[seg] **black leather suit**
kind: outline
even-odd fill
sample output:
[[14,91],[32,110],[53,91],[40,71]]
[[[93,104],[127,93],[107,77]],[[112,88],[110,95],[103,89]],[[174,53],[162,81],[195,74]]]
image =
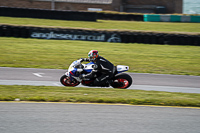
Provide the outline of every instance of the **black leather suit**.
[[[95,78],[94,82],[93,83],[94,86],[105,86],[103,85],[107,86],[108,85],[108,81],[112,78],[115,71],[115,68],[113,64],[104,58],[100,56],[98,56],[98,58],[93,62],[95,63],[94,68],[91,73],[85,75],[84,78]],[[85,58],[83,59],[81,60],[83,61],[89,61],[89,59]]]

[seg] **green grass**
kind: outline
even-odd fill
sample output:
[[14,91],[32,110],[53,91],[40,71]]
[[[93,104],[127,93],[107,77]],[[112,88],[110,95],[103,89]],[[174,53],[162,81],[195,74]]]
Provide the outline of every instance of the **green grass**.
[[196,107],[200,107],[200,94],[173,93],[167,92],[146,91],[136,90],[124,90],[116,89],[92,88],[88,88],[66,87],[60,87],[28,86],[12,86],[0,85],[0,101],[13,101],[16,99],[20,99],[20,101],[32,101],[55,102],[76,102],[99,103],[117,103],[137,105],[150,105],[173,106],[183,106]]
[[45,26],[62,27],[82,28],[99,29],[107,29],[126,30],[139,30],[150,31],[169,32],[200,32],[200,23],[178,23],[158,22],[148,22],[128,21],[119,21],[103,20],[99,20],[96,22],[75,21],[53,20],[45,19],[23,18],[7,17],[2,17],[1,15],[0,20],[0,24],[6,24],[25,25],[29,25],[45,27]]
[[[200,76],[200,47],[194,46],[181,46],[159,45],[137,44],[110,43],[104,42],[73,41],[65,40],[50,40],[30,39],[12,38],[0,37],[0,66],[5,67],[17,67],[40,68],[44,68],[67,69],[71,62],[82,57],[87,57],[87,53],[92,49],[98,49],[100,54],[116,65],[126,65],[130,66],[130,72],[149,73],[175,74],[186,75],[195,75]],[[200,94],[171,93],[169,92],[144,91],[136,90],[105,89],[87,88],[61,87],[28,86],[10,86],[0,85],[0,101],[13,101],[17,98],[23,101],[34,101],[57,102],[77,102],[100,103],[118,103],[138,105],[151,105],[174,106],[185,106],[200,107]],[[146,22],[122,21],[110,21],[98,20],[98,22],[68,21],[40,19],[3,17],[0,17],[0,24],[28,25],[44,27],[48,26],[57,27],[104,29],[129,30],[160,31],[158,32],[200,32],[200,24],[196,23],[168,23]]]
[[71,62],[82,57],[87,59],[87,53],[92,49],[97,49],[100,55],[106,58],[111,61],[115,65],[127,65],[131,67],[129,72],[148,73],[176,74],[183,75],[195,75],[200,76],[200,47],[196,46],[185,46],[163,45],[134,44],[115,43],[99,42],[80,41],[60,40],[54,40],[32,39],[12,38],[0,37],[0,67],[17,67],[40,68],[48,68],[63,69],[67,69]]

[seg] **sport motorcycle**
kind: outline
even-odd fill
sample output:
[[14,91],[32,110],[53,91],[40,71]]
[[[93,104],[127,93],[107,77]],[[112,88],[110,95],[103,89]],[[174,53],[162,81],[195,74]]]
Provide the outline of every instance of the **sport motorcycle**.
[[[80,83],[84,86],[89,86],[94,87],[92,84],[92,82],[96,79],[94,78],[90,79],[86,78],[80,78],[80,75],[84,74],[88,74],[89,73],[93,70],[94,66],[94,62],[92,62],[85,64],[81,63],[81,61],[80,60],[76,60],[70,65],[68,70],[60,79],[61,84],[65,86],[70,86],[74,87],[79,85]],[[131,86],[132,82],[132,80],[131,76],[126,73],[122,73],[129,70],[129,66],[121,65],[117,65],[116,67],[115,65],[115,70],[113,76],[111,80],[110,86],[111,86],[114,88],[126,89]],[[96,86],[99,87],[107,87],[109,86],[102,85],[100,86]],[[99,76],[98,73],[97,73],[98,77]]]

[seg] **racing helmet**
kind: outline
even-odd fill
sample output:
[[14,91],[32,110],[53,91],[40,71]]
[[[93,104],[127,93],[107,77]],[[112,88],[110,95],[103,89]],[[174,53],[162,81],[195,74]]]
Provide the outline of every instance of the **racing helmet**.
[[98,57],[99,55],[97,50],[92,50],[88,53],[88,57],[90,61],[95,61]]

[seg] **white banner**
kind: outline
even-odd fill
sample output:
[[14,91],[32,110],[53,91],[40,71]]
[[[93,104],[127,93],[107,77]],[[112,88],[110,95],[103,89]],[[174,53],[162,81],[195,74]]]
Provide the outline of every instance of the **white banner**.
[[32,31],[31,35],[30,36],[31,38],[46,39],[53,39],[70,40],[79,40],[92,41],[109,42],[121,42],[121,39],[119,35],[115,34],[110,34],[112,35],[107,34],[99,33],[88,34],[87,32],[87,34],[83,32],[82,34],[78,33],[80,34],[72,33],[74,34],[70,33],[55,33],[54,31],[46,32],[36,31]]

